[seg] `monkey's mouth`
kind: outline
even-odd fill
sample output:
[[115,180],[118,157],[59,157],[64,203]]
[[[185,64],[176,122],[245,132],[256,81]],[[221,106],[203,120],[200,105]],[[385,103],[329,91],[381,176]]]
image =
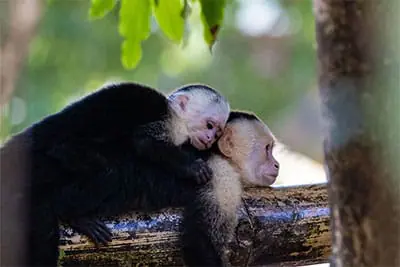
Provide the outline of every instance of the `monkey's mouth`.
[[274,174],[269,174],[264,177],[264,179],[268,185],[273,185],[271,184],[275,183],[276,179],[277,179],[278,173],[272,173]]
[[209,144],[204,143],[200,138],[192,138],[191,140],[191,144],[196,148],[200,150],[202,150],[207,149],[208,145]]

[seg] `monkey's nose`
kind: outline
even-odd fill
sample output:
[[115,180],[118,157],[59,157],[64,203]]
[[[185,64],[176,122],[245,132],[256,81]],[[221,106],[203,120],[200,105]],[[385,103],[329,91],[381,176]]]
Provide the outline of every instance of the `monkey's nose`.
[[275,162],[274,165],[275,169],[277,169],[278,171],[279,167],[280,167],[278,162]]

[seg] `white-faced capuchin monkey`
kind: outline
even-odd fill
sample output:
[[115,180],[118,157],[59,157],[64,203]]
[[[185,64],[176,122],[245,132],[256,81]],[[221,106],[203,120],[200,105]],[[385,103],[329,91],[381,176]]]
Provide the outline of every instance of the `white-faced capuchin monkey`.
[[279,164],[272,154],[275,142],[273,135],[266,125],[253,114],[243,112],[233,111],[230,115],[224,133],[214,146],[207,162],[213,173],[212,179],[205,185],[198,188],[196,193],[184,210],[182,238],[184,262],[188,266],[229,266],[229,260],[225,253],[229,241],[232,237],[238,221],[237,210],[240,206],[243,187],[249,185],[267,186],[274,183],[279,172]]
[[[1,148],[1,163],[11,166],[18,166],[16,162],[10,162],[11,158],[17,161],[21,153],[30,161],[24,173],[28,197],[28,231],[27,262],[25,266],[56,266],[58,258],[59,222],[66,223],[79,232],[85,234],[95,242],[108,242],[111,237],[106,234],[106,226],[95,218],[126,212],[134,208],[151,206],[142,195],[151,191],[158,181],[151,169],[161,170],[170,174],[162,176],[171,181],[163,181],[164,189],[171,187],[179,180],[194,187],[209,180],[213,172],[202,159],[197,157],[189,150],[182,149],[181,145],[187,144],[196,151],[209,149],[222,133],[229,115],[229,104],[223,96],[213,89],[204,85],[188,85],[174,91],[167,97],[152,88],[134,83],[125,82],[108,85],[36,123],[15,136]],[[6,173],[1,172],[2,182],[12,183],[15,173],[9,167]],[[7,243],[7,229],[1,228],[2,242]],[[2,199],[1,206],[20,200]],[[21,198],[16,192],[15,198]]]

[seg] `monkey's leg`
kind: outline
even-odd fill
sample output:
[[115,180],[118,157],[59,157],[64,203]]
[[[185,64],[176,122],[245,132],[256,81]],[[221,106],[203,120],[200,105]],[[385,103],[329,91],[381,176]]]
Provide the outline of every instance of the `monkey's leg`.
[[[118,205],[118,197],[113,201],[107,201],[108,197],[114,194],[118,195],[118,180],[112,179],[115,177],[108,177],[108,178],[100,176],[98,179],[87,179],[62,188],[59,194],[55,197],[54,206],[58,218],[60,218],[61,222],[66,224],[81,234],[86,235],[97,247],[101,244],[105,245],[112,240],[112,234],[106,225],[96,217],[104,215],[108,215],[108,213],[112,213],[113,207]],[[119,204],[123,205],[124,200],[120,199],[121,203]],[[112,180],[115,184],[113,185]]]
[[59,241],[59,225],[56,216],[52,212],[48,205],[38,205],[31,208],[30,213],[30,227],[28,237],[28,255],[27,259],[28,263],[27,266],[37,266],[44,267],[50,266],[54,267],[57,266],[59,253],[58,249]]
[[183,247],[183,256],[186,266],[230,266],[229,260],[224,252],[227,244],[227,240],[230,232],[227,231],[224,219],[225,217],[219,207],[210,201],[206,201],[197,196],[196,199],[185,207],[182,224],[183,228],[181,239]]

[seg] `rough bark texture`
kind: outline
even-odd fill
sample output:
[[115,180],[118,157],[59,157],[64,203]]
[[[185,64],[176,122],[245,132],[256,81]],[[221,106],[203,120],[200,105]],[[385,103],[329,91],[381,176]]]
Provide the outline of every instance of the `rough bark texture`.
[[387,28],[399,27],[388,23],[387,17],[395,14],[389,11],[390,1],[362,0],[314,0],[320,74],[320,90],[327,129],[324,146],[328,175],[328,192],[332,216],[333,252],[331,266],[400,266],[399,217],[399,181],[398,176],[390,164],[396,162],[385,142],[390,131],[397,130],[386,126],[385,121],[389,114],[393,114],[393,105],[389,105],[387,94],[390,84],[390,75],[398,75],[398,65],[386,43],[384,37]]
[[[275,265],[284,262],[307,264],[325,262],[330,254],[329,212],[325,184],[299,187],[277,188],[247,188],[243,199],[245,204],[240,211],[240,219],[236,235],[231,244],[231,263],[237,266],[260,265]],[[181,266],[182,262],[178,240],[179,236],[180,209],[169,209],[162,212],[147,215],[143,214],[131,214],[108,221],[114,235],[112,243],[107,247],[95,248],[87,242],[86,238],[73,233],[71,229],[64,229],[62,233],[62,251],[61,262],[63,266],[89,265],[94,266],[144,266],[148,265],[169,266]]]

